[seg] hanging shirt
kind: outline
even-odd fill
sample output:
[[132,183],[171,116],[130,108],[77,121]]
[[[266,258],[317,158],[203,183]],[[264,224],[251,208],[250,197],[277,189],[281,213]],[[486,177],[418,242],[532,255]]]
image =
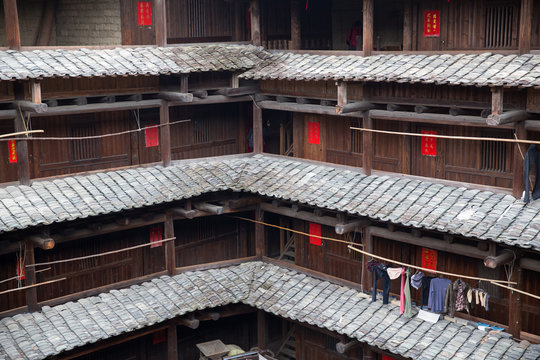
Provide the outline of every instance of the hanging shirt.
[[435,278],[431,281],[429,293],[428,306],[432,312],[437,313],[444,313],[444,307],[446,291],[448,287],[451,283],[450,279],[439,278]]

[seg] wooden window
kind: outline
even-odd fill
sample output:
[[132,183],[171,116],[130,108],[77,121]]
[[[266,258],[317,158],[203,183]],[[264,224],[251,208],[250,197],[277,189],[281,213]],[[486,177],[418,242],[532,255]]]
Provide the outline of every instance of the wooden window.
[[189,19],[188,17],[189,25],[189,37],[202,37],[206,36],[205,30],[206,26],[206,10],[207,2],[199,0],[188,0],[188,7]]
[[[350,151],[353,153],[362,153],[362,131],[351,129],[349,129],[350,135],[350,141],[351,147]],[[353,127],[361,128],[362,124],[360,120],[353,120],[350,122],[350,126]]]
[[512,38],[514,31],[515,33],[514,15],[517,14],[517,10],[513,4],[508,4],[508,2],[496,1],[498,2],[488,2],[485,8],[485,29],[484,48],[508,48],[513,46]]
[[[500,269],[492,269],[487,267],[480,261],[479,266],[478,276],[484,278],[498,280],[500,279],[499,276]],[[493,298],[500,298],[500,287],[497,286],[485,281],[480,281],[477,287],[485,291]]]
[[497,172],[506,172],[510,171],[510,145],[507,143],[491,141],[481,141],[481,170]]
[[193,123],[193,127],[194,133],[193,132],[194,139],[193,137],[194,140],[193,144],[199,144],[206,143],[210,142],[210,122],[207,118],[202,120],[195,120]]
[[[98,139],[87,139],[83,140],[71,140],[71,161],[80,161],[84,160],[95,159],[99,157],[100,152]],[[79,120],[72,122],[70,130],[70,137],[80,137],[97,136],[97,127],[92,115]]]

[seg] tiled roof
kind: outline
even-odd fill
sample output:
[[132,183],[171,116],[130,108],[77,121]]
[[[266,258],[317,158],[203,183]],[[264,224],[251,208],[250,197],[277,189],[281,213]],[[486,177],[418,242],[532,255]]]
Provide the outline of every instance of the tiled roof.
[[217,191],[243,191],[361,216],[383,221],[497,242],[540,251],[540,200],[526,204],[513,196],[395,176],[363,175],[361,169],[270,155],[255,155],[176,161],[166,169],[159,165],[71,176],[52,180],[35,180],[31,186],[17,185],[0,189],[0,231],[5,232],[40,225],[72,220],[175,201]]
[[329,80],[418,83],[445,85],[459,85],[529,87],[540,86],[540,55],[501,55],[488,53],[480,54],[466,54],[414,55],[410,54],[394,55],[380,55],[364,57],[354,55],[340,56],[301,54],[276,51],[256,67],[242,74],[242,78],[253,79],[306,80],[306,81]]
[[[164,276],[145,283],[52,307],[45,307],[39,312],[20,314],[0,320],[0,358],[13,359],[41,359],[88,344],[142,328],[194,311],[236,303],[243,303],[276,315],[327,329],[401,356],[414,359],[433,359],[450,358],[467,359],[474,356],[480,359],[537,359],[540,354],[540,345],[520,344],[511,339],[507,334],[484,332],[471,325],[441,320],[434,324],[422,320],[416,317],[409,318],[399,315],[399,306],[391,304],[383,305],[381,301],[372,302],[368,296],[356,290],[311,277],[286,268],[262,262],[251,262],[219,269],[181,273],[173,277]],[[414,316],[418,310],[413,309]]]
[[261,61],[268,54],[260,48],[250,45],[229,45],[216,44],[212,45],[126,48],[105,49],[51,50],[17,51],[9,50],[0,52],[0,80],[20,80],[59,77],[125,76],[130,75],[156,75],[228,70],[233,71],[245,70],[253,67]]

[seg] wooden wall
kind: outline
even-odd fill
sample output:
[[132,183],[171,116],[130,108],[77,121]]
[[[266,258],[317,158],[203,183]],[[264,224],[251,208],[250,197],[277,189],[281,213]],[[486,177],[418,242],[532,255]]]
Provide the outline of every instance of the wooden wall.
[[307,327],[297,325],[295,334],[296,340],[296,359],[326,360],[359,359],[363,359],[363,348],[360,346],[348,351],[344,354],[339,354],[336,350],[336,344],[341,341],[338,337],[323,333]]

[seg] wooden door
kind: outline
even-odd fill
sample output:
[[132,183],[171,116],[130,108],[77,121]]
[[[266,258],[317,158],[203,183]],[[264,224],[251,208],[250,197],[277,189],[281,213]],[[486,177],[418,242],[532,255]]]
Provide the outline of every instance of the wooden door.
[[304,158],[319,161],[326,161],[326,131],[325,133],[326,123],[325,118],[319,115],[305,114],[304,116],[303,129],[304,137],[303,135],[304,143]]

